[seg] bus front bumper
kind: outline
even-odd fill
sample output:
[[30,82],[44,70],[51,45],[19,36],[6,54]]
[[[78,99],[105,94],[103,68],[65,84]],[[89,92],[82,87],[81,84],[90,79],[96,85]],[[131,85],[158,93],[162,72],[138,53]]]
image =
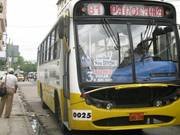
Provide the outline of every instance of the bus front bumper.
[[161,107],[155,107],[137,108],[115,109],[109,109],[111,110],[106,109],[98,108],[94,106],[86,104],[85,101],[80,102],[76,104],[71,105],[69,112],[69,128],[72,130],[125,130],[138,129],[151,128],[155,128],[165,126],[180,125],[180,107],[179,109],[180,103],[180,99],[179,99],[171,104]]

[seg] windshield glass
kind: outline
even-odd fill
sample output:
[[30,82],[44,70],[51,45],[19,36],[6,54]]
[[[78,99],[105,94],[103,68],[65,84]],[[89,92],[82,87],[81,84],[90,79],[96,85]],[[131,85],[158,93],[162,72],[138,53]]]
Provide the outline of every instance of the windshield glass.
[[[77,25],[78,36],[78,49],[80,72],[80,77],[83,82],[96,82],[125,83],[130,83],[135,81],[140,82],[146,82],[171,81],[177,79],[177,52],[175,34],[172,27],[164,25],[150,24],[143,25],[137,24],[131,24],[129,28],[131,33],[128,33],[128,28],[127,24],[114,24],[107,22],[102,23],[104,24],[81,24]],[[130,45],[129,35],[131,34],[132,38],[132,45]],[[135,72],[133,75],[133,71]]]

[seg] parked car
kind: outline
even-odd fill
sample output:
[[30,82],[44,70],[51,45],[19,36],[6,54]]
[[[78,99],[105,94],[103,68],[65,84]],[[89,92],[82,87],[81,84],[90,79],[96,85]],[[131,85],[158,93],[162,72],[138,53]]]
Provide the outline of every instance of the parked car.
[[32,79],[35,80],[37,79],[37,73],[35,72],[29,72],[27,76],[27,79],[30,80]]

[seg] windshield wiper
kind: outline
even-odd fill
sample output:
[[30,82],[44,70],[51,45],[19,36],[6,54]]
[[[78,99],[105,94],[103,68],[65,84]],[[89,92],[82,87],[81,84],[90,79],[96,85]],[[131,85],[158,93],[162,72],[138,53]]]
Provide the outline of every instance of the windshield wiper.
[[116,37],[116,36],[113,31],[107,19],[105,18],[102,19],[103,23],[104,24],[102,24],[105,31],[108,37],[112,37],[111,38],[115,45],[115,49],[119,49],[119,45],[120,46],[117,38]]
[[112,41],[114,42],[115,46],[114,48],[119,51],[119,66],[120,68],[121,57],[121,53],[120,48],[121,50],[120,46],[121,48],[120,42],[119,33],[117,33],[117,39],[116,36],[109,23],[107,19],[105,18],[102,19],[103,23],[103,27],[108,37],[111,37]]
[[137,45],[140,45],[142,50],[143,49],[144,49],[144,53],[141,59],[142,62],[148,53],[148,51],[154,39],[153,40],[153,35],[152,37],[154,30],[158,27],[157,23],[156,25],[154,25],[154,21],[153,20],[151,24],[151,22],[148,24],[144,33],[144,37],[143,38],[141,33],[141,42]]
[[[142,39],[140,40],[145,40],[151,36],[153,32],[153,27],[155,23],[154,24],[154,20],[150,20],[152,21],[148,21],[150,22],[148,23],[144,33],[144,36],[140,38]],[[157,24],[156,25],[157,27]],[[155,28],[156,28],[156,27],[155,26]]]

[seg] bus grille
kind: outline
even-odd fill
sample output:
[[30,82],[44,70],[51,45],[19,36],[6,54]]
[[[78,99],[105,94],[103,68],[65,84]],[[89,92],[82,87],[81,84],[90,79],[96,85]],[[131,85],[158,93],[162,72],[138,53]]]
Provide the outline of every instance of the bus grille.
[[144,120],[140,121],[129,121],[129,117],[117,117],[104,119],[92,122],[96,125],[99,126],[123,126],[138,125],[153,124],[160,124],[169,122],[173,120],[173,117],[166,116],[156,115],[146,115],[148,116],[144,116]]
[[95,105],[96,107],[103,108],[136,108],[145,107],[160,106],[169,104],[180,98],[175,95],[177,89],[175,86],[163,87],[153,87],[153,88],[143,86],[145,87],[135,88],[129,88],[117,90],[114,89],[116,88],[106,88],[102,90],[90,93],[86,96],[85,100],[87,104]]

